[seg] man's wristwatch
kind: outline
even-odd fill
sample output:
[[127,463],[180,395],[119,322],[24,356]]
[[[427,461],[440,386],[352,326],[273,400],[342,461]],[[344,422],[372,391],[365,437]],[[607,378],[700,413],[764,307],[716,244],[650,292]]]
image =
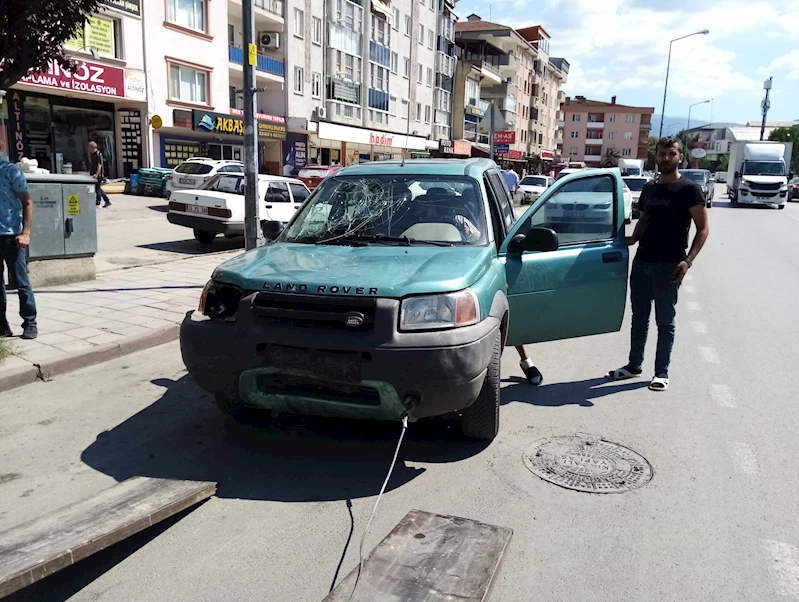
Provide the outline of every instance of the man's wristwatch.
[[690,258],[686,256],[687,257],[683,260],[688,264],[689,268],[692,267],[693,263],[691,259]]

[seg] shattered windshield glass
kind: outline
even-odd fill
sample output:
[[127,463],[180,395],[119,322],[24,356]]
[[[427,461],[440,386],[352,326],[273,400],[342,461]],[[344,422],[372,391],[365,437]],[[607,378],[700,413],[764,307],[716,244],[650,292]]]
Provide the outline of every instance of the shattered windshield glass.
[[323,244],[393,244],[482,245],[487,243],[487,229],[481,193],[475,181],[466,177],[395,175],[371,175],[330,177],[322,183],[309,203],[302,209],[285,234],[284,241]]

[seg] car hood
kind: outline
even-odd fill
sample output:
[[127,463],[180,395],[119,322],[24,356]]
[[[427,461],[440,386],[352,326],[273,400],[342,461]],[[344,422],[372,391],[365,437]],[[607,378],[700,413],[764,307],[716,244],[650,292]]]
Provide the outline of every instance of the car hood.
[[278,242],[244,253],[218,266],[214,272],[213,279],[236,285],[245,290],[274,290],[315,294],[357,295],[399,298],[407,295],[456,291],[471,286],[481,277],[496,254],[496,248],[492,245],[477,247],[456,247],[373,245],[361,247],[320,245]]

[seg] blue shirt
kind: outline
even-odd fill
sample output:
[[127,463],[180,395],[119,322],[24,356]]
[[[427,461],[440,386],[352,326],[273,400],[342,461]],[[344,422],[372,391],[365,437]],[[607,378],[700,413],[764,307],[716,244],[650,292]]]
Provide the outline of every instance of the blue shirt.
[[16,236],[22,233],[22,220],[23,214],[21,202],[18,195],[28,191],[27,181],[20,169],[15,165],[7,161],[0,160],[0,236]]
[[501,173],[510,192],[514,191],[519,181],[518,177],[514,170],[510,169]]

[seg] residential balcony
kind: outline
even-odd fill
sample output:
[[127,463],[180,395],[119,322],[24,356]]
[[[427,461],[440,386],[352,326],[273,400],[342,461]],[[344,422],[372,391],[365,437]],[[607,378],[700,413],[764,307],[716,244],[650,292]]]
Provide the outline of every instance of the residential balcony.
[[600,121],[598,122],[587,122],[586,124],[586,128],[591,129],[597,129],[604,128],[604,122]]
[[370,60],[385,67],[390,67],[391,59],[391,49],[370,39],[370,54],[369,56]]
[[563,138],[561,137],[556,137],[555,140],[555,144],[558,145],[562,145],[563,143]]
[[[285,75],[284,61],[260,54],[257,55],[256,75],[257,77],[262,73],[265,77],[274,81],[282,81]],[[241,47],[229,45],[229,62],[242,66],[244,61],[243,57],[244,53]],[[278,80],[274,77],[269,76],[277,76],[282,79]]]
[[557,128],[563,129],[564,127],[565,129],[565,121],[561,119],[557,121]]
[[565,101],[565,92],[561,90],[562,91],[559,91],[557,99],[560,104],[564,103]]
[[339,24],[331,22],[328,27],[328,44],[335,49],[361,58],[362,35],[353,31],[350,29]]
[[640,130],[644,130],[648,131],[651,130],[651,123],[642,123],[644,122],[640,123],[639,128]]
[[597,162],[601,161],[602,157],[601,155],[585,154],[583,160],[586,162]]
[[360,92],[361,88],[359,83],[335,77],[327,77],[327,89],[326,98],[338,101],[356,104],[360,104]]
[[498,68],[486,61],[478,58],[473,59],[461,59],[466,63],[474,66],[480,70],[480,74],[484,79],[484,85],[490,85],[492,81],[497,84],[503,82]]
[[[256,27],[268,27],[278,25],[281,31],[284,20],[284,4],[283,0],[254,0],[254,12]],[[240,19],[242,14],[242,0],[228,0],[228,13],[235,16]]]
[[603,138],[588,138],[584,141],[586,145],[597,145],[601,146],[603,142]]
[[370,108],[387,112],[389,109],[389,93],[384,91],[370,88],[368,90],[368,105]]
[[449,56],[441,52],[436,52],[436,70],[443,75],[450,78],[454,76],[455,70],[455,57]]

